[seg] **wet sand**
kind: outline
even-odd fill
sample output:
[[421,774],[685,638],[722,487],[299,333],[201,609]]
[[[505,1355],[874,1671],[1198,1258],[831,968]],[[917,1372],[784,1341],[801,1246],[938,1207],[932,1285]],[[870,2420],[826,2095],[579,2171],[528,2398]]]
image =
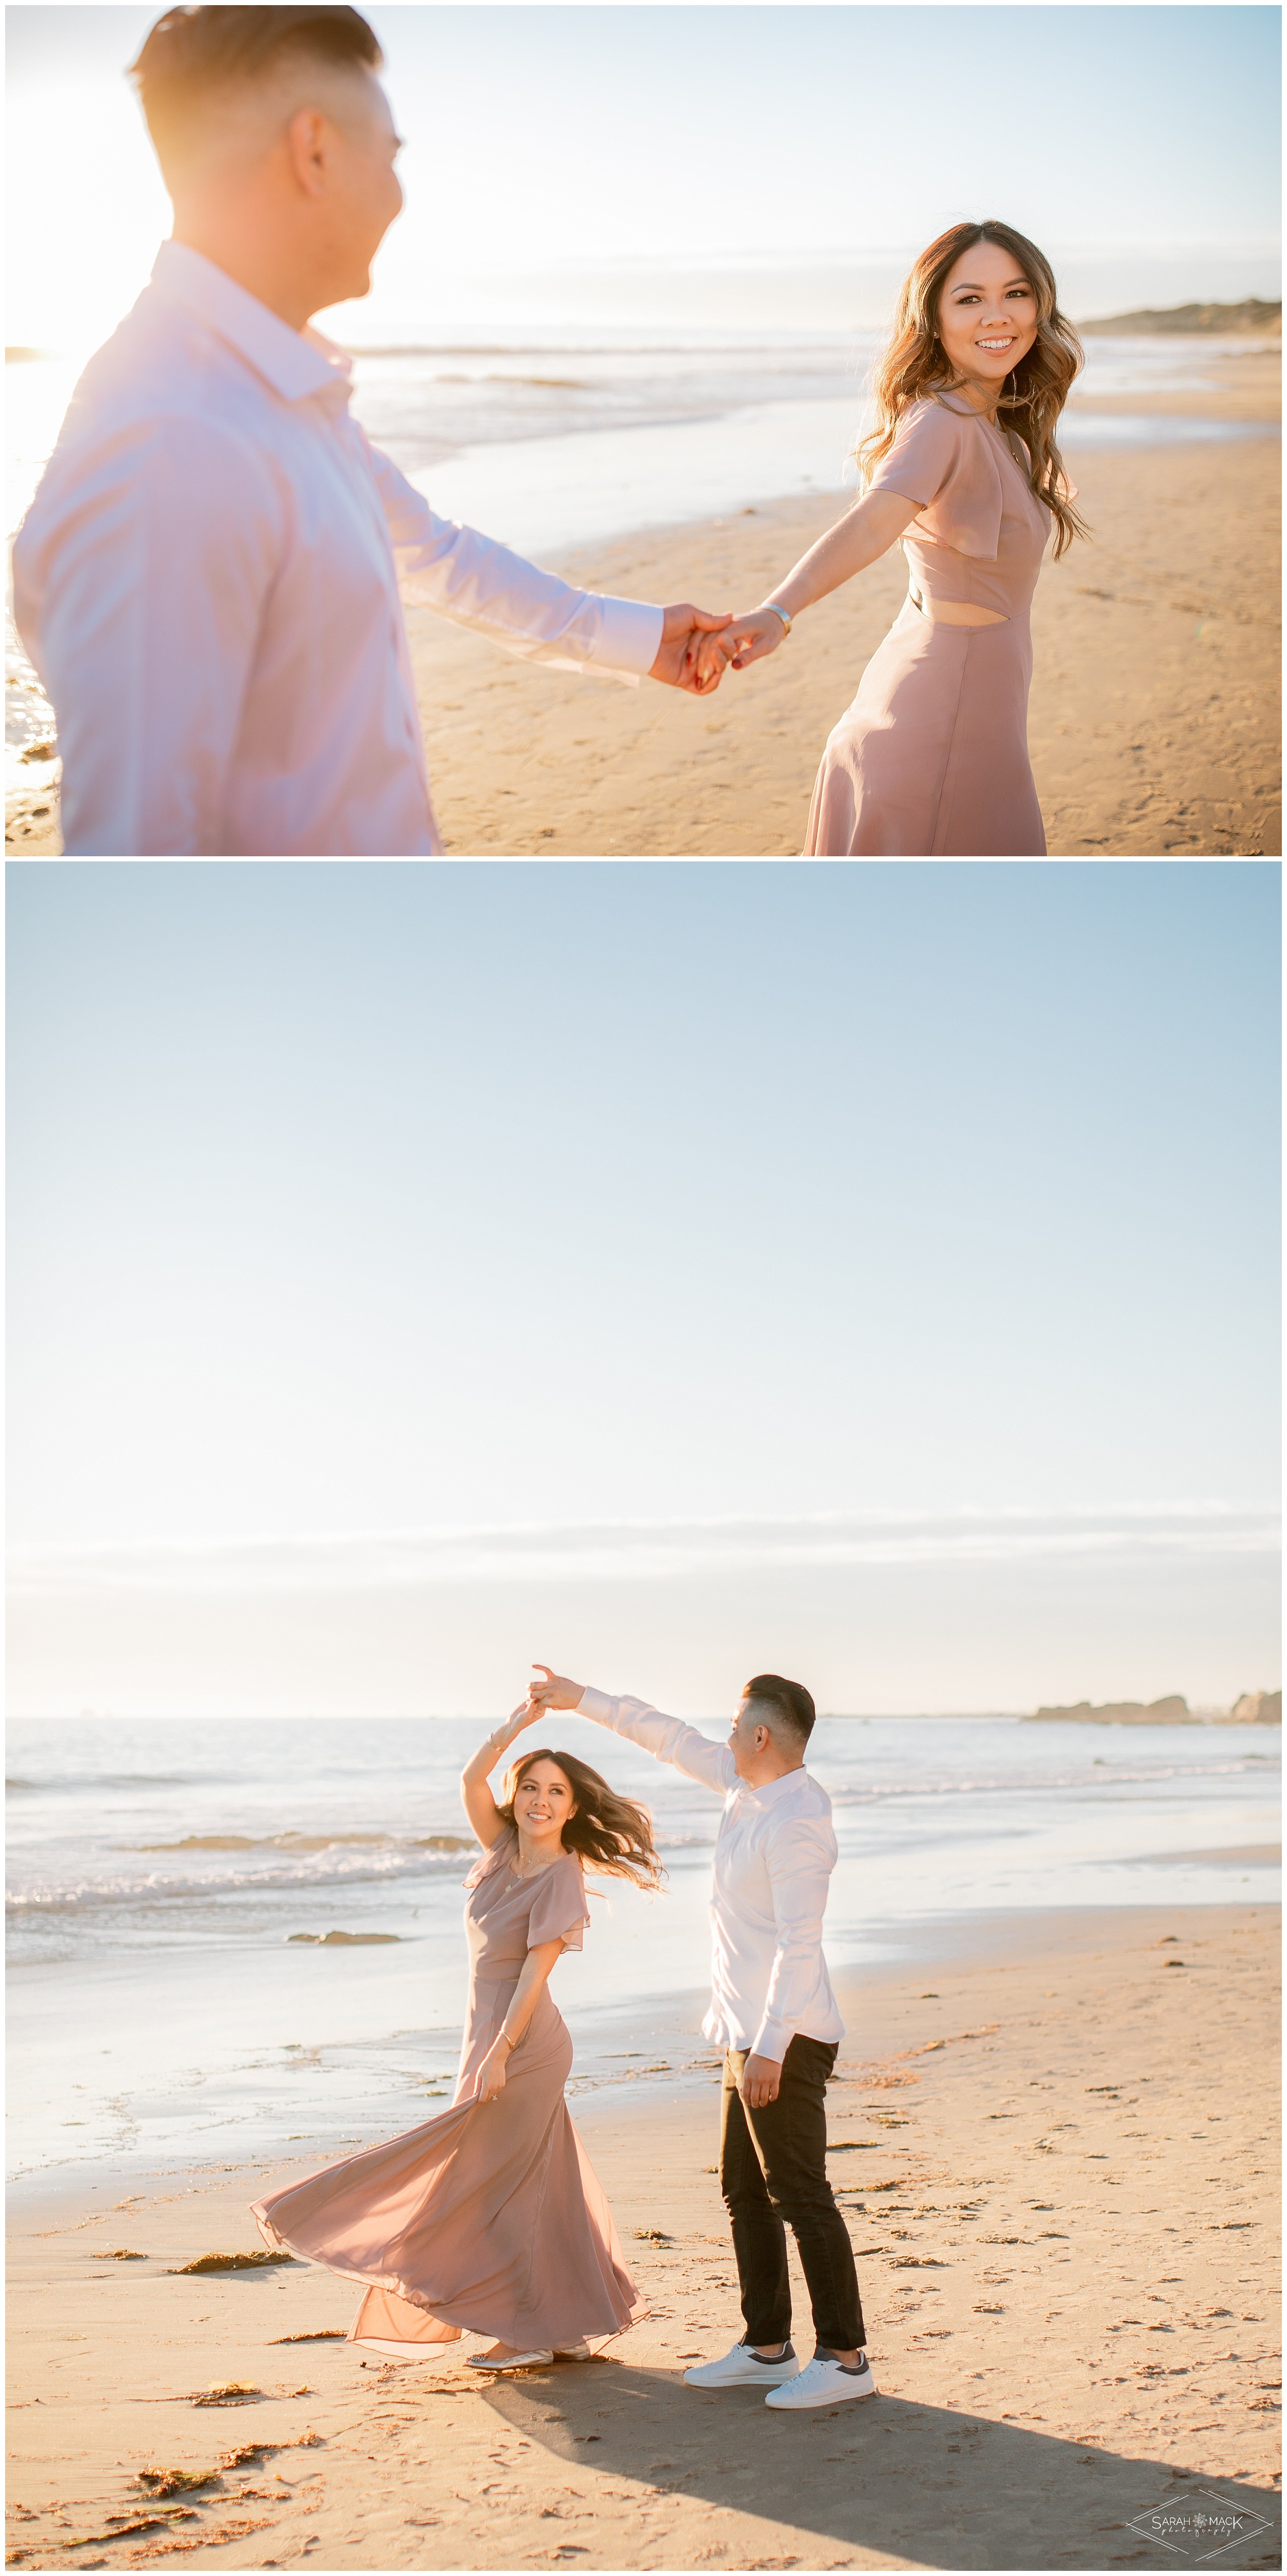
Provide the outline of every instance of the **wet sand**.
[[[12,2239],[9,2564],[137,2567],[171,2555],[230,2568],[431,2569],[1096,2568],[1168,2556],[1129,2527],[1134,2517],[1209,2489],[1259,2526],[1220,2560],[1225,2567],[1277,2565],[1280,2374],[1276,2317],[1277,1908],[1236,1905],[996,1918],[948,1946],[948,1963],[844,1982],[847,2036],[829,2102],[833,2176],[858,2254],[878,2399],[796,2416],[768,2412],[756,2392],[696,2393],[681,2381],[686,2361],[718,2355],[741,2330],[717,2179],[715,2065],[674,2094],[646,2073],[582,2096],[574,2107],[652,2314],[593,2362],[480,2381],[455,2348],[438,2364],[384,2365],[336,2340],[355,2311],[353,2286],[296,2264],[193,2276],[175,2268],[207,2253],[259,2249],[247,2202],[290,2168],[262,2163],[19,2198]],[[210,2481],[159,2495],[147,2530],[147,2469]],[[796,2335],[806,2357],[813,2345],[800,2297]]]
[[[1127,451],[1079,451],[1074,470],[1093,538],[1043,570],[1035,603],[1030,745],[1051,857],[1273,856],[1281,852],[1279,577],[1279,352],[1259,347],[1209,363],[1209,381],[1195,393],[1098,398],[1085,411],[1200,417],[1264,426],[1264,438]],[[906,593],[906,563],[898,550],[804,616],[776,654],[702,701],[645,681],[638,690],[515,662],[474,636],[416,609],[408,621],[439,822],[449,856],[782,857],[800,852],[819,754]],[[585,585],[625,595],[739,610],[755,603],[837,516],[837,500],[773,502],[730,518],[637,535],[561,558],[554,566]],[[14,856],[57,856],[57,797],[47,791],[16,800],[6,842]]]

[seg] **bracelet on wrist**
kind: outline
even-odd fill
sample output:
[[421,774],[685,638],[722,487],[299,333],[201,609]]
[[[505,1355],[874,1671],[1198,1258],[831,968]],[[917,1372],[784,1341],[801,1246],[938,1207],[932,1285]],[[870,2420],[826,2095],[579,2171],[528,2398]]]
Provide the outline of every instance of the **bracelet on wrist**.
[[767,609],[781,619],[786,635],[791,632],[793,621],[791,617],[778,603],[770,601],[763,604]]
[[516,2043],[503,2028],[497,2035],[498,2042],[503,2040],[510,2051],[512,2051]]

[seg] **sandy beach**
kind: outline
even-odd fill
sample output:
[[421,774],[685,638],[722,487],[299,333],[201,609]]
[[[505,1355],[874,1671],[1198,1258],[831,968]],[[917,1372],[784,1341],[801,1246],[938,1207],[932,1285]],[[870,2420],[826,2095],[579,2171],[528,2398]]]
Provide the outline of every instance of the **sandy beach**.
[[[1280,853],[1278,441],[1269,435],[1237,442],[1078,452],[1075,478],[1094,539],[1044,569],[1035,602],[1030,744],[1051,856],[1266,856]],[[905,561],[897,549],[862,578],[809,612],[782,650],[747,675],[731,675],[708,703],[645,683],[636,690],[519,663],[424,611],[410,611],[409,624],[437,812],[451,856],[773,857],[799,853],[820,750],[906,591]],[[758,599],[838,514],[833,498],[765,504],[732,517],[650,532],[559,558],[553,567],[582,583],[625,595],[740,609]],[[1254,345],[1243,356],[1212,359],[1201,391],[1100,397],[1084,411],[1200,417],[1269,428],[1279,418],[1279,351]],[[11,800],[6,844],[16,856],[57,856],[57,791],[34,791]]]
[[934,1972],[899,1967],[842,1985],[847,2032],[830,2101],[835,2177],[859,2259],[879,2399],[803,2417],[769,2416],[752,2392],[701,2396],[682,2384],[684,2362],[723,2351],[740,2324],[716,2163],[715,2063],[676,2090],[652,2067],[580,2096],[576,2112],[652,2313],[595,2361],[480,2384],[458,2348],[435,2365],[384,2365],[338,2341],[356,2305],[353,2286],[298,2264],[185,2275],[200,2257],[258,2249],[247,2202],[290,2168],[260,2163],[19,2194],[11,2219],[9,2565],[139,2566],[173,2555],[227,2567],[422,2568],[1096,2568],[1168,2557],[1131,2520],[1211,2490],[1254,2519],[1222,2565],[1276,2566],[1281,2379],[1276,2322],[1277,1908],[1230,1905],[983,1918]]
[[[1051,857],[1266,855],[1279,852],[1277,573],[1273,539],[1279,471],[1276,442],[1097,455],[1078,464],[1079,493],[1096,538],[1044,570],[1032,617],[1036,660],[1028,735]],[[628,696],[587,681],[571,699],[553,672],[500,668],[485,646],[419,621],[414,641],[441,828],[452,855],[779,857],[799,854],[820,750],[905,594],[906,565],[898,552],[803,618],[782,650],[747,675],[730,675],[709,703],[646,687]],[[638,596],[690,597],[720,608],[760,596],[833,521],[835,510],[787,502],[738,519],[623,545],[562,566],[584,583]]]

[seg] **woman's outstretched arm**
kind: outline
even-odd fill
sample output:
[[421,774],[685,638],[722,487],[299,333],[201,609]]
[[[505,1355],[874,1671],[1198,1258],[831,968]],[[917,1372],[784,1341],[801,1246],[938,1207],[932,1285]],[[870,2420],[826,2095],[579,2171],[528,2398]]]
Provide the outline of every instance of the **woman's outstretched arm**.
[[741,670],[773,650],[783,640],[788,628],[775,609],[782,609],[789,620],[883,556],[902,534],[922,504],[884,489],[868,494],[814,544],[759,608],[735,618],[722,634],[703,639],[700,658],[716,657]]
[[461,1794],[470,1825],[484,1847],[490,1850],[504,1826],[504,1819],[492,1795],[488,1779],[507,1748],[524,1728],[533,1723],[541,1711],[525,1703],[514,1710],[507,1721],[482,1743],[461,1775]]

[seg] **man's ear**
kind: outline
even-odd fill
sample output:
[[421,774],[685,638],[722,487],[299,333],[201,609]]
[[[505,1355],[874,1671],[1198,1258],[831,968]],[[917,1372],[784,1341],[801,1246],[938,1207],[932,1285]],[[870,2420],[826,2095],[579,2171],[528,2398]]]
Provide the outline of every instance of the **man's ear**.
[[318,110],[300,109],[291,120],[286,130],[287,152],[297,184],[305,195],[316,198],[325,192],[323,156],[327,120]]

